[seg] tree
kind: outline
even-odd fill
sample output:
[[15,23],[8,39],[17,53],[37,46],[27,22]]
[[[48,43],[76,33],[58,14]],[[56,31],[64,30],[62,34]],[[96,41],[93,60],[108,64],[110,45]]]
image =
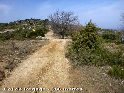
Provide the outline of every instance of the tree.
[[99,36],[97,32],[98,30],[96,26],[90,21],[91,22],[87,22],[89,23],[83,28],[85,29],[83,29],[79,32],[76,33],[72,38],[72,39],[74,42],[73,41],[74,48],[78,53],[79,51],[80,50],[78,49],[85,48],[89,49],[94,50],[99,47],[100,41],[99,40]]
[[71,12],[67,12],[63,11],[62,12],[56,11],[56,12],[50,15],[49,18],[51,22],[52,27],[54,32],[55,33],[59,35],[64,39],[64,37],[68,35],[70,32],[71,31],[73,31],[75,26],[78,24],[78,20],[77,16],[73,16],[75,15]]
[[71,59],[73,63],[77,65],[90,64],[97,62],[99,61],[97,60],[102,60],[101,56],[103,55],[100,53],[103,53],[101,49],[101,39],[99,35],[98,34],[98,29],[91,21],[89,22],[88,23],[88,24],[78,32],[77,31],[74,35],[73,33],[72,40],[72,44],[70,45],[68,51],[69,49],[67,56]]

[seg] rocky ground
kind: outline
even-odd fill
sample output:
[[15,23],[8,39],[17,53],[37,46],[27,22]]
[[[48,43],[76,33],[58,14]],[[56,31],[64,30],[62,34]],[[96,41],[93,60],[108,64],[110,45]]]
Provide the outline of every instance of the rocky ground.
[[22,41],[12,40],[7,40],[9,41],[1,42],[0,43],[0,84],[1,84],[3,79],[6,77],[8,77],[15,67],[17,67],[19,64],[20,63],[28,57],[28,55],[30,55],[36,51],[41,47],[47,43],[49,41],[45,40],[46,41],[42,40],[26,40]]

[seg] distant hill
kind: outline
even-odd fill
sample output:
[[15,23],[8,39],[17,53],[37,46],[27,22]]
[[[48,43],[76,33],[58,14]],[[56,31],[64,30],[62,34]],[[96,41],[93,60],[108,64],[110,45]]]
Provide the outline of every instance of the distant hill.
[[48,19],[43,20],[39,19],[34,19],[30,18],[32,19],[18,20],[13,22],[7,23],[0,23],[0,31],[5,31],[7,29],[16,29],[21,28],[25,29],[30,28],[28,29],[32,28],[35,28],[37,26],[42,26],[43,27],[47,25],[49,21]]
[[47,19],[43,20],[39,19],[34,19],[30,18],[32,19],[18,20],[13,22],[7,23],[0,23],[0,40],[11,40],[9,39],[21,40],[30,39],[28,38],[33,39],[34,39],[39,36],[44,37],[48,30],[49,22],[49,20]]

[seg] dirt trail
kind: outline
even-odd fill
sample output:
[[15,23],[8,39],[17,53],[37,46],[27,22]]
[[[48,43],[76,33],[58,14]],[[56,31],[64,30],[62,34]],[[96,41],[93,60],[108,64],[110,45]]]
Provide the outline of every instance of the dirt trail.
[[[71,67],[68,61],[65,57],[65,48],[66,42],[69,40],[54,39],[52,36],[52,32],[50,32],[47,34],[47,38],[50,39],[50,43],[47,45],[46,45],[40,49],[32,55],[30,55],[28,59],[24,61],[12,72],[10,77],[4,80],[3,88],[8,87],[8,88],[11,87],[19,88],[17,87],[24,88],[22,87],[28,88],[39,87],[46,88],[50,88],[57,87],[66,88],[70,86],[69,83],[70,85],[69,71]],[[5,93],[11,93],[11,91],[7,92],[7,91],[2,92]],[[13,93],[21,93],[16,91],[16,92]],[[30,91],[26,92],[25,93],[30,93],[28,92]],[[48,92],[50,92],[49,90]],[[23,93],[25,92],[21,92]]]

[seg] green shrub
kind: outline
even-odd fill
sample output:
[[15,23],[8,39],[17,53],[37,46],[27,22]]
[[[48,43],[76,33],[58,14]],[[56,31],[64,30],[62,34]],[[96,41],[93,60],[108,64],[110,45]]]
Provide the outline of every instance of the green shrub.
[[43,38],[48,31],[46,28],[36,28],[36,30],[35,28],[33,32],[33,30],[27,33],[27,37],[30,38],[36,38],[38,36],[42,36]]
[[13,39],[19,40],[23,40],[27,38],[27,33],[31,30],[25,29],[20,29],[13,32],[13,35],[14,33]]
[[[121,78],[123,74],[123,71],[120,72],[120,68],[118,67],[124,67],[124,53],[122,48],[120,47],[121,48],[117,51],[119,52],[113,53],[104,48],[102,43],[105,43],[101,41],[105,41],[97,34],[97,29],[95,25],[91,22],[89,22],[81,31],[77,32],[76,33],[72,35],[72,42],[68,47],[68,52],[66,56],[70,59],[73,64],[77,66],[88,65],[102,66],[105,65],[115,66],[117,67],[113,69],[115,70],[109,71],[110,74],[111,72],[113,76],[117,77],[117,76]],[[115,72],[117,68],[118,72]],[[115,73],[119,73],[120,74],[115,74]]]
[[13,33],[7,32],[3,33],[1,33],[0,36],[0,40],[5,41],[3,40],[8,40],[13,38]]
[[122,67],[114,65],[115,66],[111,66],[113,67],[109,70],[108,74],[111,76],[116,77],[114,78],[119,78],[124,79],[124,67]]
[[121,42],[121,37],[120,32],[116,32],[112,30],[105,30],[102,34],[102,38],[105,39],[106,42],[110,42],[119,43]]
[[44,37],[48,30],[49,29],[43,28],[38,28],[40,27],[33,29],[21,29],[23,28],[17,29],[17,30],[12,32],[8,32],[0,34],[0,40],[7,40],[12,39],[21,40],[30,39],[34,39],[38,36],[40,36]]
[[[97,32],[98,29],[97,28],[91,21],[79,32],[76,32],[72,37],[72,41],[73,41],[69,49],[69,51],[67,55],[72,59],[75,64],[80,65],[87,64],[91,64],[97,62],[100,58],[101,60],[100,52],[101,54],[100,44],[101,46],[101,40]],[[100,54],[97,54],[98,53]]]
[[114,32],[110,31],[105,31],[102,35],[102,36],[104,39],[115,40],[116,38],[116,36]]
[[109,57],[109,63],[108,61],[109,65],[111,65],[124,66],[124,62],[123,51],[122,53],[121,51],[116,53],[109,55],[108,59]]

